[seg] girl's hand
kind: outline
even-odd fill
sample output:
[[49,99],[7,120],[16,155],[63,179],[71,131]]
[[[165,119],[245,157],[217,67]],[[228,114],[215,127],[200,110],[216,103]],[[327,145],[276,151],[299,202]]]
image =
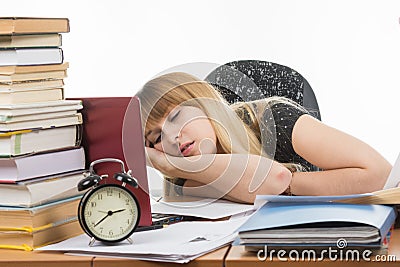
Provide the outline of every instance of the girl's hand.
[[[215,158],[216,154],[196,155],[198,156],[181,157],[173,156],[156,149],[154,148],[146,147],[146,163],[147,165],[156,169],[163,173],[165,175],[172,177],[179,176],[181,172],[194,173],[200,172],[209,167],[213,162]],[[191,165],[195,165],[194,169]]]
[[147,147],[146,148],[146,164],[149,166],[154,168],[167,175],[168,175],[173,167],[170,160],[167,158],[171,156],[153,148]]

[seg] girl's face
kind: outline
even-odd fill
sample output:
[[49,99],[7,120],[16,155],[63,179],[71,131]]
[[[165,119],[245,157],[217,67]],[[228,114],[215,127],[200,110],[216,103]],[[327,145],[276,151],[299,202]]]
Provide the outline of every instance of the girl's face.
[[146,142],[146,146],[151,147],[170,155],[175,156],[185,156],[183,157],[205,154],[214,154],[217,152],[216,143],[216,135],[212,125],[204,112],[199,108],[191,106],[177,106],[169,112],[164,117],[155,127],[147,130],[145,136]]

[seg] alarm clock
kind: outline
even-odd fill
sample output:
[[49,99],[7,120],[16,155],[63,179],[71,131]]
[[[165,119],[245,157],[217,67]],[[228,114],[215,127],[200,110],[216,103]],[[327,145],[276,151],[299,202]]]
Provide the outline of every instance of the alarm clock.
[[[78,191],[89,189],[83,196],[79,204],[78,213],[78,219],[81,227],[87,235],[91,237],[89,246],[92,246],[96,240],[105,243],[113,244],[125,240],[132,244],[131,236],[137,227],[140,219],[140,207],[137,199],[131,191],[126,188],[126,183],[136,188],[138,187],[137,180],[131,176],[131,169],[126,173],[124,164],[122,160],[111,158],[106,158],[93,161],[90,165],[89,172],[84,176],[87,176],[78,183]],[[121,165],[121,173],[115,173],[112,177],[122,184],[100,184],[100,181],[109,175],[99,175],[94,172],[94,165],[104,162],[115,162]]]

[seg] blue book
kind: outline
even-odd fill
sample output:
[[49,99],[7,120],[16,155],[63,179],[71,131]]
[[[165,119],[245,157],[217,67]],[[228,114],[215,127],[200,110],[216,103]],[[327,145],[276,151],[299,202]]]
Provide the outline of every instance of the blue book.
[[345,240],[347,246],[380,246],[390,230],[396,218],[396,214],[393,207],[381,205],[368,205],[321,202],[301,202],[297,203],[269,202],[262,207],[238,229],[239,237],[233,244],[250,245],[268,245],[273,244],[277,246],[322,246],[337,245],[337,240],[341,239]]

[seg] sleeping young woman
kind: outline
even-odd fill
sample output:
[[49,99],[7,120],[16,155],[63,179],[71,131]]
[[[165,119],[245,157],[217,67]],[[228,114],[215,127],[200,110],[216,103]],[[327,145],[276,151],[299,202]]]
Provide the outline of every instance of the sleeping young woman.
[[137,95],[141,101],[148,164],[163,173],[176,195],[186,195],[221,198],[239,202],[252,203],[258,194],[331,195],[338,195],[371,192],[382,188],[391,169],[391,165],[376,151],[370,146],[354,137],[326,125],[309,115],[306,109],[285,98],[275,97],[229,105],[213,86],[186,73],[176,72],[160,76],[146,83]]

